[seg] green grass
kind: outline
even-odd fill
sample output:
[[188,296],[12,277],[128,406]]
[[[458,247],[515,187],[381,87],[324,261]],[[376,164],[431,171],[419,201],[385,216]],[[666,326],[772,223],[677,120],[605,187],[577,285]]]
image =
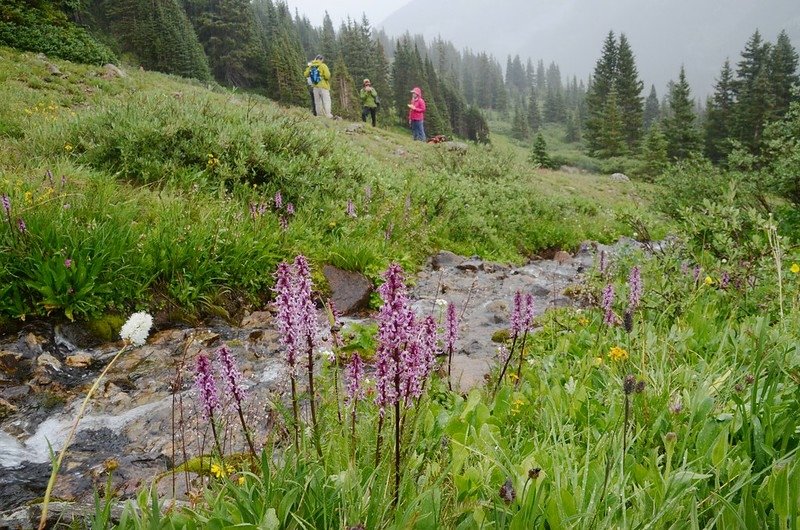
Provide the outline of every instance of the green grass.
[[[0,140],[4,155],[0,162],[0,192],[10,196],[12,212],[0,232],[0,279],[6,295],[0,303],[0,315],[14,318],[53,313],[79,319],[146,306],[155,308],[175,305],[190,312],[235,312],[239,306],[262,303],[269,295],[271,273],[277,262],[302,251],[317,265],[327,262],[374,276],[393,260],[412,270],[439,248],[516,263],[547,248],[575,249],[582,240],[611,241],[632,230],[624,220],[632,215],[654,220],[646,207],[648,189],[639,184],[611,183],[603,176],[534,170],[527,164],[525,151],[497,134],[492,146],[471,145],[465,154],[410,141],[410,134],[385,127],[347,135],[345,122],[314,119],[305,109],[281,108],[258,96],[205,87],[179,78],[129,69],[127,78],[103,79],[101,68],[56,61],[64,76],[53,76],[35,56],[0,48]],[[270,208],[252,218],[249,205],[268,205],[277,191],[297,208],[294,217]],[[347,200],[354,200],[359,217],[346,217]],[[29,226],[23,238],[16,227],[20,218]],[[281,216],[288,218],[288,230],[280,229]],[[65,259],[73,259],[73,267],[64,271]]]

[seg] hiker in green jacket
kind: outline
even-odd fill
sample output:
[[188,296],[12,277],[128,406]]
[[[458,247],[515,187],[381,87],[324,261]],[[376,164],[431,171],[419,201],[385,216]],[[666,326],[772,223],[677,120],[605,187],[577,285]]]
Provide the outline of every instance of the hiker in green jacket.
[[372,87],[369,79],[363,79],[363,88],[360,90],[359,95],[362,106],[362,121],[366,122],[366,118],[368,114],[371,115],[372,126],[376,127],[376,112],[380,104],[380,100],[375,89]]
[[331,111],[330,82],[331,73],[328,67],[324,62],[324,57],[321,55],[317,55],[304,72],[304,76],[308,78],[312,81],[315,105],[317,115],[325,116],[329,118],[333,118]]

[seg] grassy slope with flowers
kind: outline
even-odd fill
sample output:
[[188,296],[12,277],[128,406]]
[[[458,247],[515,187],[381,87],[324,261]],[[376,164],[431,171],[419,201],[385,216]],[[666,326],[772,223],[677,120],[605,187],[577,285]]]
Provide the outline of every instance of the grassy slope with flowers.
[[[584,290],[591,307],[580,313],[568,308],[546,314],[526,342],[520,377],[513,367],[499,385],[461,395],[449,391],[443,375],[431,374],[418,401],[403,412],[401,485],[395,493],[391,411],[383,431],[383,457],[376,462],[378,412],[372,383],[365,381],[367,396],[357,402],[354,435],[342,394],[345,374],[337,363],[323,366],[317,380],[319,450],[314,447],[312,425],[305,420],[294,447],[292,411],[284,410],[256,462],[215,454],[205,489],[191,510],[161,510],[170,504],[145,490],[126,508],[118,528],[765,528],[785,529],[798,527],[800,422],[799,267],[769,226],[755,221],[742,224],[743,212],[731,205],[688,215],[685,241],[651,257],[634,253],[617,257],[604,272],[594,271]],[[2,314],[17,316],[31,311],[70,310],[75,317],[162,298],[189,307],[222,305],[223,296],[255,296],[269,285],[274,263],[299,251],[376,275],[391,258],[412,266],[436,246],[507,260],[547,246],[570,246],[583,237],[612,237],[621,230],[609,212],[629,200],[611,195],[600,178],[569,182],[578,193],[547,186],[565,175],[518,171],[520,153],[474,148],[466,155],[448,154],[383,131],[344,137],[341,124],[307,120],[300,111],[285,111],[246,96],[212,92],[174,79],[136,72],[127,80],[107,81],[91,76],[92,68],[59,63],[68,79],[51,78],[34,58],[0,50],[0,88],[5,104],[0,110],[0,132],[4,148],[0,172],[13,206],[2,236]],[[257,210],[279,190],[298,208],[283,232],[276,212]],[[631,311],[627,280],[635,264],[642,269],[643,297]],[[107,528],[111,491],[99,503],[93,528]],[[354,199],[360,217],[348,219],[344,204]],[[399,145],[408,151],[404,157],[393,154]],[[235,427],[236,417],[218,419]],[[362,190],[373,189],[369,205]]]
[[[637,211],[644,204],[635,184],[612,184],[603,178],[534,171],[527,166],[523,149],[471,146],[465,154],[411,142],[407,135],[380,129],[353,135],[343,133],[348,123],[312,119],[304,109],[282,109],[261,98],[198,86],[182,79],[133,70],[123,79],[103,79],[101,69],[54,60],[64,75],[51,75],[44,62],[31,55],[0,48],[0,145],[0,192],[11,200],[0,230],[0,318],[15,319],[46,314],[83,318],[140,307],[175,308],[188,314],[221,313],[265,301],[278,259],[303,251],[316,265],[327,262],[374,277],[393,259],[412,270],[437,248],[515,262],[543,249],[574,248],[582,239],[611,240],[631,230],[618,214]],[[295,207],[295,215],[274,209],[273,196],[278,192]],[[358,218],[347,217],[347,200],[353,200]]]

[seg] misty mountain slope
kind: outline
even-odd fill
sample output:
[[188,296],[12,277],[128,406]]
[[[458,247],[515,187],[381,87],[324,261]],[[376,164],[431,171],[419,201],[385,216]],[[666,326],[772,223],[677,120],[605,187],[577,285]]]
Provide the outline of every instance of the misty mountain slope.
[[437,2],[414,0],[380,24],[391,35],[399,35],[405,32],[420,33],[430,38],[440,35],[458,46],[493,53],[504,65],[507,54],[556,62],[564,74],[585,77],[591,73],[599,56],[603,40],[609,30],[626,33],[634,49],[640,73],[646,87],[653,83],[662,95],[668,81],[677,77],[681,64],[686,66],[687,76],[696,95],[708,94],[726,56],[736,63],[746,41],[757,27],[766,40],[773,41],[781,29],[786,29],[796,48],[800,45],[800,3],[796,0],[777,0],[766,2],[735,0],[725,2],[681,0],[667,2],[656,0],[616,0],[612,2],[595,2],[588,0],[500,0],[490,3],[477,0],[441,0]]

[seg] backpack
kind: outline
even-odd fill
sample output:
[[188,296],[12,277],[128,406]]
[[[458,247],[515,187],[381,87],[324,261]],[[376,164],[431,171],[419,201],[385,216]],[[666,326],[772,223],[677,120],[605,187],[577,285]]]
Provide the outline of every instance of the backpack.
[[322,79],[319,69],[317,65],[312,65],[310,71],[309,76],[311,80],[311,82],[315,85],[319,83]]

